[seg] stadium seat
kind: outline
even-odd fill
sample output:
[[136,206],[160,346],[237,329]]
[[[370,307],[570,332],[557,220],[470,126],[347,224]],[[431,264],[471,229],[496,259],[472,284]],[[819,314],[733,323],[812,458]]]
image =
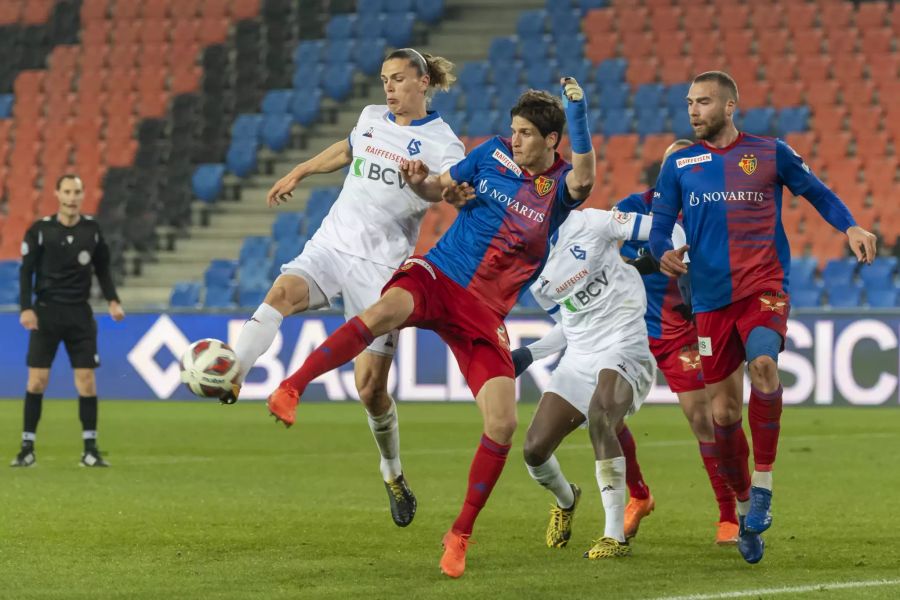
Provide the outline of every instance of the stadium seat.
[[356,44],[356,40],[351,38],[338,38],[329,40],[327,47],[327,51],[325,54],[325,60],[328,65],[343,65],[352,63],[354,56],[354,52]]
[[897,257],[877,257],[871,265],[862,265],[859,271],[859,275],[867,291],[880,290],[892,290],[896,288],[895,281],[898,260]]
[[772,124],[774,119],[775,113],[774,109],[769,108],[748,109],[744,114],[741,128],[748,133],[759,135],[770,135],[772,130]]
[[232,139],[236,141],[257,143],[259,139],[262,123],[262,115],[250,114],[242,114],[237,117],[232,126],[231,133]]
[[371,15],[381,15],[385,10],[385,0],[358,0],[356,6],[357,14],[361,17]]
[[204,283],[207,287],[214,286],[226,286],[230,284],[233,279],[236,272],[237,265],[235,261],[223,259],[213,259],[204,274]]
[[630,86],[624,83],[610,83],[605,85],[601,84],[599,92],[598,105],[602,111],[606,111],[614,109],[623,109],[627,107],[631,96],[631,90]]
[[301,253],[307,240],[306,236],[298,235],[291,238],[283,239],[277,242],[273,254],[271,264],[271,270],[268,277],[273,280],[278,276],[282,265],[291,261]]
[[303,213],[299,212],[284,212],[277,215],[272,227],[272,237],[276,243],[286,240],[294,239],[300,236],[303,224]]
[[238,285],[237,292],[237,302],[238,306],[246,308],[259,306],[263,303],[268,292],[270,286],[268,282],[253,282],[252,284],[246,285],[242,283]]
[[488,110],[478,110],[470,112],[468,123],[466,129],[467,135],[474,136],[483,136],[497,134],[501,129],[498,119],[500,118],[496,111]]
[[[585,43],[585,37],[581,34],[575,35],[568,35],[564,37],[555,39],[555,44],[554,48],[557,61],[568,70],[571,65],[585,61],[584,49]],[[579,81],[583,83],[588,81],[589,75],[583,74],[580,78],[576,77]]]
[[597,83],[604,87],[609,84],[624,82],[628,64],[624,58],[610,58],[600,62],[595,72],[594,76]]
[[900,291],[893,289],[867,289],[866,293],[867,305],[873,308],[896,308],[900,303]]
[[480,93],[474,94],[467,94],[462,101],[468,112],[482,110],[491,110],[494,106],[495,88],[492,86],[485,86]]
[[516,31],[520,38],[531,38],[545,33],[546,27],[547,13],[543,10],[528,10],[521,13],[517,22]]
[[419,18],[426,23],[431,24],[436,24],[443,16],[445,6],[444,4],[444,0],[416,0],[416,12]]
[[207,285],[205,291],[203,304],[204,308],[235,308],[235,297],[236,285],[231,282],[226,285],[221,285],[213,286]]
[[268,256],[272,242],[271,238],[263,236],[249,236],[244,239],[239,255],[239,263],[242,265],[248,261],[266,258]]
[[635,130],[633,124],[634,118],[634,111],[631,109],[611,109],[605,112],[602,123],[602,132],[606,137],[611,136],[631,133]]
[[635,92],[633,98],[633,105],[639,109],[647,109],[657,107],[662,103],[663,96],[665,88],[662,84],[654,83],[647,83],[639,86]]
[[519,55],[527,67],[531,67],[545,62],[550,55],[550,40],[549,36],[542,35],[521,41],[519,49]]
[[775,122],[775,130],[778,136],[783,137],[785,134],[804,131],[808,130],[809,113],[809,109],[804,106],[789,108],[782,108],[779,112]]
[[822,278],[825,285],[830,287],[847,286],[851,286],[857,266],[857,262],[855,258],[849,258],[845,259],[836,259],[828,261],[822,272]]
[[272,114],[263,116],[261,132],[262,141],[267,147],[276,152],[280,152],[286,148],[291,138],[292,116],[287,114]]
[[354,56],[354,62],[362,72],[368,75],[373,75],[379,72],[386,52],[387,46],[385,40],[379,38],[374,39],[360,40],[355,47]]
[[294,94],[290,104],[290,110],[293,117],[294,121],[302,125],[307,126],[311,124],[317,120],[319,115],[321,100],[321,93],[317,90],[300,92]]
[[815,279],[815,274],[817,267],[817,262],[813,259],[802,257],[796,257],[791,259],[790,283],[791,295],[797,290],[806,289],[819,289]]
[[274,114],[278,115],[288,113],[289,111],[294,92],[288,88],[281,90],[274,90],[270,91],[264,96],[262,104],[262,111],[264,115]]
[[487,80],[488,68],[486,64],[482,62],[469,62],[464,65],[459,74],[459,81],[460,85],[467,94],[471,92],[476,93],[485,85]]
[[456,108],[459,104],[459,100],[461,96],[459,89],[454,87],[445,92],[439,90],[433,97],[430,104],[430,108],[443,115],[446,112],[456,110]]
[[225,169],[223,164],[200,164],[194,172],[192,179],[192,186],[194,195],[205,202],[210,203],[216,201],[223,189],[223,180]]
[[654,107],[650,108],[639,107],[637,111],[637,125],[636,130],[639,135],[644,136],[666,132],[667,112],[663,109]]
[[862,293],[862,289],[854,285],[835,285],[833,286],[826,286],[826,291],[828,298],[828,305],[834,308],[854,308],[861,305]]
[[240,142],[232,143],[226,155],[226,165],[229,171],[240,177],[245,177],[256,171],[257,159],[257,145],[252,142],[246,141]]
[[292,55],[294,65],[298,67],[302,64],[306,64],[315,65],[324,62],[325,44],[324,40],[305,40],[296,45]]
[[323,90],[326,96],[337,101],[344,101],[349,95],[352,90],[353,80],[353,66],[348,64],[346,65],[332,67],[329,71],[328,77],[323,81]]
[[818,289],[799,289],[791,292],[790,296],[792,308],[816,308],[821,305],[822,295],[822,291]]
[[325,33],[327,38],[330,42],[354,39],[356,32],[356,15],[350,14],[338,14],[331,17],[327,22],[325,28]]
[[530,64],[526,62],[525,75],[525,81],[528,86],[535,89],[545,89],[550,88],[552,84],[557,83],[559,76],[556,61],[544,59]]
[[409,13],[407,14],[397,15],[385,20],[382,33],[388,44],[394,47],[405,47],[412,41],[415,18],[415,14]]
[[196,282],[178,282],[173,287],[169,303],[171,307],[182,308],[192,308],[197,307],[200,303],[200,298],[201,284]]
[[498,65],[506,64],[516,60],[518,52],[518,43],[515,37],[496,37],[491,43],[488,53],[488,57],[491,64]]

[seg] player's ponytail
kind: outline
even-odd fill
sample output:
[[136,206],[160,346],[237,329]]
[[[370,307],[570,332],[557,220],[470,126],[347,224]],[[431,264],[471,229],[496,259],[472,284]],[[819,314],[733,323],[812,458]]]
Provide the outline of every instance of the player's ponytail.
[[385,60],[389,60],[399,58],[408,60],[416,69],[417,73],[420,77],[427,74],[429,78],[429,93],[436,89],[447,91],[458,78],[452,72],[455,64],[443,57],[431,55],[427,53],[421,53],[412,48],[396,49],[388,55]]

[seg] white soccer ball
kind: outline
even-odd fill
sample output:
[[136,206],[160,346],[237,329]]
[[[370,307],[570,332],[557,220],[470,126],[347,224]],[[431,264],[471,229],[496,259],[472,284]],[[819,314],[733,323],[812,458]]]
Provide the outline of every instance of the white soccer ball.
[[225,343],[216,339],[207,338],[196,341],[187,348],[180,361],[181,373],[181,379],[192,393],[200,397],[209,398],[218,398],[225,392],[230,390],[238,375],[239,369],[237,358],[233,350]]

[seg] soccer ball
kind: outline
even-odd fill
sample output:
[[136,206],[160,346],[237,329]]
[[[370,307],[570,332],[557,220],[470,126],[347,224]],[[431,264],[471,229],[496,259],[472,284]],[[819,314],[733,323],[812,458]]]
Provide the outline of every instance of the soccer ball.
[[192,393],[200,397],[209,398],[217,398],[230,389],[238,375],[239,367],[235,353],[228,345],[219,340],[207,338],[195,342],[189,346],[181,358],[180,364],[181,370],[181,379]]

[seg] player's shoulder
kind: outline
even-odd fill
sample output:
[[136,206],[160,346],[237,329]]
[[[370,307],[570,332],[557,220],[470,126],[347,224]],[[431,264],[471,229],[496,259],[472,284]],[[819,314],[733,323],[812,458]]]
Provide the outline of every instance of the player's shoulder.
[[649,214],[651,210],[654,191],[655,189],[651,188],[643,192],[633,193],[616,203],[615,208],[622,212],[630,212],[644,214]]
[[364,107],[361,111],[358,120],[360,123],[365,122],[375,122],[385,120],[386,116],[389,112],[387,105],[372,104]]
[[779,138],[742,132],[742,136],[739,142],[738,146],[745,147],[773,147],[779,143],[784,144],[784,141]]

